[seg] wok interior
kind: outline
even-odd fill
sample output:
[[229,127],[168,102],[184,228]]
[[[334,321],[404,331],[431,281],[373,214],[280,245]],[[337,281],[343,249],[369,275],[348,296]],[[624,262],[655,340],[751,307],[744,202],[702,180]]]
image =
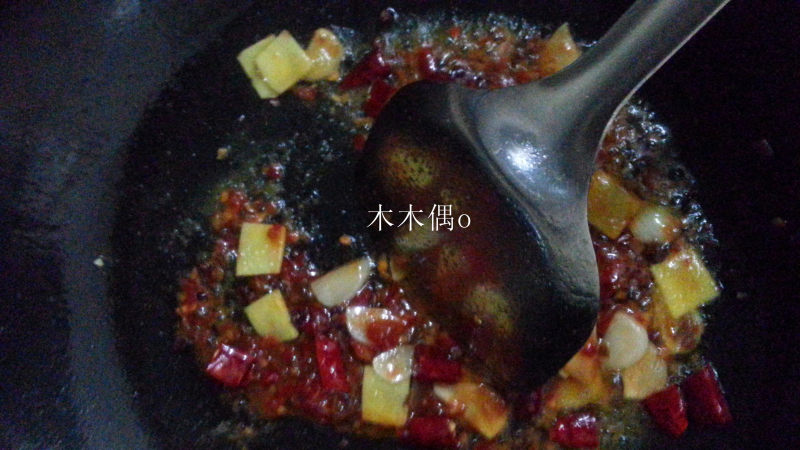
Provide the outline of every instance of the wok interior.
[[[291,156],[287,161],[288,204],[318,189],[321,200],[304,215],[320,221],[321,242],[331,242],[355,223],[365,223],[355,195],[359,185],[340,182],[353,174],[352,158],[348,157],[350,138],[331,123],[308,128],[307,123],[321,124],[310,109],[291,96],[281,98],[281,108],[267,108],[252,92],[235,59],[236,53],[258,37],[285,28],[303,40],[317,27],[332,24],[353,28],[367,36],[374,35],[379,10],[390,3],[359,2],[355,5],[321,2],[300,7],[283,5],[254,5],[229,26],[222,36],[183,67],[141,121],[127,149],[128,156],[112,241],[115,261],[111,278],[116,345],[125,374],[136,393],[134,409],[155,444],[173,447],[225,445],[239,418],[219,397],[221,390],[199,371],[190,352],[173,351],[177,275],[190,267],[197,252],[206,244],[202,231],[212,190],[252,159]],[[736,81],[741,75],[730,60],[715,49],[729,36],[729,15],[724,14],[647,84],[642,95],[672,128],[683,158],[700,181],[699,195],[723,245],[717,256],[726,295],[713,309],[716,316],[707,333],[710,359],[719,367],[739,427],[755,427],[758,417],[748,402],[763,402],[745,388],[755,374],[766,387],[762,396],[779,383],[778,375],[764,368],[759,348],[769,338],[761,327],[774,327],[773,316],[765,316],[756,303],[736,300],[737,291],[780,302],[789,300],[784,290],[792,278],[790,272],[775,265],[774,258],[792,250],[770,241],[754,246],[753,242],[771,227],[769,220],[780,212],[786,217],[785,202],[798,201],[798,178],[780,177],[781,160],[749,151],[769,127],[750,123],[748,114],[761,100],[735,97]],[[601,7],[592,2],[554,0],[539,2],[458,3],[462,10],[503,11],[521,15],[535,22],[553,24],[569,21],[579,38],[597,39],[625,8],[627,1]],[[255,442],[279,448],[336,448],[344,438],[357,447],[375,447],[374,443],[346,437],[302,421],[288,420],[269,425]],[[687,447],[735,442],[736,431],[693,431],[679,443]],[[312,153],[269,148],[263,157],[264,142],[290,142],[299,149],[329,145],[333,157],[325,160]],[[446,6],[443,2],[409,2],[408,6],[394,5],[401,13]],[[216,149],[239,141],[230,160],[216,161]],[[332,266],[340,256],[316,247],[322,266]],[[733,102],[739,112],[720,112],[721,106]],[[311,183],[301,181],[305,172],[311,173]],[[397,448],[397,443],[383,442],[383,448]],[[669,446],[670,442],[655,442],[653,446]],[[741,127],[733,134],[731,123]]]

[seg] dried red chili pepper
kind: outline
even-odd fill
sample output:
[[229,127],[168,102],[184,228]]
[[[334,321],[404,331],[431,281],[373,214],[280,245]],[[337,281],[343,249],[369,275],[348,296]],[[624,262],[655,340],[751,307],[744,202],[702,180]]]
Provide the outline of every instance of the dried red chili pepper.
[[238,349],[224,344],[220,344],[206,368],[206,372],[211,376],[226,386],[234,387],[238,387],[243,385],[252,363],[250,355]]
[[456,448],[458,443],[455,432],[455,423],[446,417],[438,416],[432,416],[428,417],[415,417],[409,420],[403,433],[403,438],[419,446],[439,448]]
[[415,369],[414,374],[416,379],[426,382],[433,382],[454,383],[460,380],[462,375],[462,369],[461,364],[457,361],[449,360],[436,349],[427,345],[418,345],[415,349]]
[[682,386],[685,393],[688,407],[689,415],[694,422],[707,425],[726,425],[732,422],[732,417],[716,372],[711,365],[706,365],[700,370],[687,377]]
[[316,358],[322,384],[323,387],[327,390],[342,392],[350,392],[350,387],[348,383],[340,347],[334,339],[322,334],[315,335]]
[[385,81],[381,79],[379,79],[372,82],[369,92],[369,97],[363,106],[363,110],[367,116],[374,118],[378,117],[379,114],[387,102],[396,91],[396,90]]
[[677,438],[683,434],[688,426],[686,403],[683,398],[680,388],[676,385],[672,385],[666,389],[651,395],[643,401],[643,405],[658,427],[670,435]]
[[561,445],[574,448],[596,448],[599,444],[599,432],[597,423],[597,419],[593,414],[586,412],[575,413],[565,416],[559,418],[550,430],[549,435],[550,440]]
[[391,69],[384,59],[380,49],[375,48],[369,53],[344,77],[338,86],[343,90],[347,90],[369,85],[376,80],[385,78],[391,73]]

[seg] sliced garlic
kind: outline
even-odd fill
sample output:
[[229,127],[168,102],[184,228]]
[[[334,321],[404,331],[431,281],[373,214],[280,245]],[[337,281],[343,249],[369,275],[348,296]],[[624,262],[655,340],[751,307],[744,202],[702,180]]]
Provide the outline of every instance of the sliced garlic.
[[338,267],[310,283],[310,288],[319,302],[328,307],[332,307],[340,304],[350,299],[365,285],[369,278],[371,271],[371,260],[367,256]]
[[399,320],[391,311],[385,308],[381,308],[358,306],[352,306],[347,308],[345,312],[348,331],[354,339],[362,343],[371,344],[367,336],[367,329],[370,324],[380,320],[384,320],[388,321],[395,320]]
[[411,377],[413,363],[414,347],[410,345],[402,345],[379,354],[373,358],[372,365],[374,370],[379,376],[392,383],[398,383]]
[[681,223],[668,209],[662,206],[654,205],[648,205],[640,210],[637,215],[630,224],[630,228],[633,235],[642,242],[664,244],[670,242],[677,236],[680,231]]
[[648,347],[649,342],[646,329],[633,317],[629,314],[620,311],[615,313],[603,338],[603,342],[608,350],[608,356],[603,365],[605,369],[616,370],[623,369],[632,365],[639,361],[645,353]]
[[455,390],[454,385],[441,384],[437,383],[438,384],[434,384],[433,390],[435,395],[444,402],[450,402],[455,400]]

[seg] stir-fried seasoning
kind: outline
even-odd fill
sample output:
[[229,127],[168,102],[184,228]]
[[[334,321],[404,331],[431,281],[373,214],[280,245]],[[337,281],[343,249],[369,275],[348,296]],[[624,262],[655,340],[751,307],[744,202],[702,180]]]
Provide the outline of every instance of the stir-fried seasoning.
[[[434,322],[409,304],[397,281],[403,277],[392,254],[371,255],[376,269],[364,279],[354,278],[358,264],[325,276],[308,256],[304,231],[292,229],[277,198],[270,201],[242,190],[224,190],[210,222],[214,249],[179,283],[179,336],[191,343],[205,372],[244,400],[256,417],[272,419],[292,414],[344,431],[375,436],[393,436],[413,444],[443,448],[538,448],[611,446],[655,428],[674,437],[680,436],[690,424],[727,424],[731,419],[715,373],[696,351],[705,326],[700,307],[717,296],[720,290],[704,263],[701,244],[714,240],[698,206],[690,198],[691,179],[670,149],[668,131],[636,100],[622,110],[601,145],[589,200],[589,218],[600,272],[601,310],[595,330],[583,348],[550,380],[534,392],[512,392],[504,397],[464,367],[465,350]],[[546,77],[578,57],[581,50],[564,26],[553,33],[501,15],[477,20],[407,17],[379,36],[341,80],[297,84],[292,92],[313,107],[322,95],[337,101],[355,117],[356,135],[353,152],[361,150],[371,121],[397,89],[415,80],[456,81],[474,88],[499,88]],[[281,233],[279,270],[237,277],[237,260],[243,258],[243,224],[276,224],[265,228],[268,241]],[[280,165],[269,165],[261,171],[268,183],[279,183],[284,175]],[[289,317],[281,324],[271,319],[257,320],[255,314]],[[329,245],[351,245],[349,235]]]

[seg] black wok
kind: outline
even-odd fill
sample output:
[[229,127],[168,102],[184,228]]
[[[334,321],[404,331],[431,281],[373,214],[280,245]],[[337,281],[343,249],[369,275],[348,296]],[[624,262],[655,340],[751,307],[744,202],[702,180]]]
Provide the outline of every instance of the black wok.
[[[281,114],[265,113],[236,67],[234,54],[257,37],[286,27],[304,38],[317,26],[336,24],[372,34],[385,1],[247,3],[122,1],[5,2],[0,7],[0,296],[4,308],[0,324],[0,447],[118,448],[227,446],[238,417],[214,394],[219,391],[197,371],[190,353],[174,351],[174,280],[203,241],[190,219],[202,219],[201,207],[210,189],[259,152],[258,142],[282,137],[302,147],[327,139],[332,150],[349,140],[332,125],[294,136],[308,119],[305,107],[287,99]],[[795,448],[800,446],[800,371],[795,344],[800,307],[797,283],[800,270],[800,127],[800,54],[795,47],[800,31],[800,3],[786,0],[734,1],[646,85],[641,93],[672,129],[684,160],[700,182],[698,193],[721,244],[714,256],[726,294],[715,306],[705,339],[709,358],[717,364],[736,422],[725,430],[692,428],[681,441],[660,440],[651,446],[671,448]],[[544,23],[573,22],[580,38],[597,38],[630,3],[551,0],[518,2],[456,2],[462,9],[514,12]],[[336,175],[352,169],[347,161],[323,164],[318,156],[294,154],[287,176],[291,180],[308,171],[312,184],[290,183],[290,202],[318,186],[323,201],[306,212],[310,218],[323,217],[345,205],[354,188],[335,182]],[[396,448],[393,443],[370,444],[296,421],[284,421],[267,428],[252,442],[272,448],[337,448],[344,440],[356,447]],[[216,162],[216,149],[244,128],[257,142],[239,158]],[[320,232],[333,237],[360,213],[352,209],[324,223]],[[423,10],[452,4],[422,0],[393,4],[401,11]],[[320,250],[318,256],[329,265],[338,257]],[[104,267],[92,264],[101,255]]]

